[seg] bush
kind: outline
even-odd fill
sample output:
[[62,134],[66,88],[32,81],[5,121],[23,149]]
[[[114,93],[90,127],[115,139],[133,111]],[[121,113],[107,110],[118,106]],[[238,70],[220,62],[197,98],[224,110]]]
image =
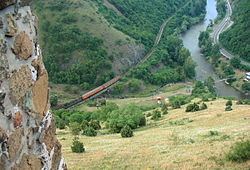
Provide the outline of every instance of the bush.
[[71,122],[73,123],[70,123],[69,127],[71,131],[72,135],[79,135],[79,134],[81,130],[80,124],[76,122]]
[[226,106],[232,106],[232,100],[228,100],[226,103]]
[[146,117],[148,117],[152,116],[151,112],[148,112],[146,115]]
[[160,111],[156,110],[154,110],[151,118],[153,120],[158,120],[161,116],[161,115]]
[[58,99],[57,95],[52,95],[50,98],[50,103],[52,107],[56,106],[58,103]]
[[232,109],[230,105],[228,105],[225,109],[225,111],[231,111]]
[[168,108],[167,104],[162,104],[161,109],[161,110],[163,113],[163,115],[168,114]]
[[121,130],[121,135],[123,138],[128,137],[132,137],[133,136],[133,132],[131,128],[129,127],[131,126],[125,125]]
[[248,140],[246,141],[236,142],[230,149],[229,153],[226,156],[227,160],[237,162],[245,162],[250,159],[250,141]]
[[79,153],[81,153],[85,151],[85,149],[83,143],[79,141],[79,139],[75,137],[73,140],[73,143],[71,147],[72,152]]
[[97,134],[97,133],[93,127],[88,127],[88,126],[84,129],[82,134],[88,136],[96,136]]
[[90,126],[89,125],[87,120],[83,120],[81,124],[81,128],[83,131],[86,127]]
[[60,119],[59,118],[58,124],[58,128],[61,129],[65,129],[65,125],[66,126],[64,121]]
[[95,130],[97,130],[101,129],[100,122],[97,120],[92,120],[87,124]]
[[207,109],[207,105],[204,103],[202,103],[201,107],[200,105],[200,110],[204,110]]
[[201,110],[199,109],[199,105],[195,103],[191,104],[189,104],[186,108],[186,112],[193,112]]
[[135,92],[139,90],[141,86],[141,81],[137,79],[132,79],[131,81],[130,79],[129,85],[129,89],[131,92]]
[[131,104],[115,110],[108,114],[107,124],[106,124],[109,129],[110,127],[110,131],[114,133],[119,133],[121,130],[125,125],[129,125],[132,129],[136,129],[137,127],[144,126],[146,123],[145,116],[143,115],[141,110],[136,105],[132,104]]

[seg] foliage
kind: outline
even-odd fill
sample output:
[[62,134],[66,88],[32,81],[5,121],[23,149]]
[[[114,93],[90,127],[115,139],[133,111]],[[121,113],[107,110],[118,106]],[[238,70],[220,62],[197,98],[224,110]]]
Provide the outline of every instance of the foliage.
[[133,132],[131,128],[129,127],[131,126],[125,125],[121,130],[121,136],[124,138],[128,137],[132,137],[133,136]]
[[87,120],[83,120],[81,124],[81,128],[83,131],[86,127],[90,126],[89,125]]
[[240,58],[236,57],[234,57],[230,59],[230,64],[235,68],[240,68],[241,64],[241,62]]
[[151,118],[153,120],[158,120],[161,116],[161,112],[157,110],[154,110]]
[[231,105],[228,105],[225,109],[225,111],[231,111],[232,110]]
[[80,124],[76,122],[73,122],[69,124],[69,127],[71,131],[72,135],[79,135],[79,134],[81,130]]
[[226,154],[226,156],[227,160],[237,162],[245,162],[249,160],[250,158],[250,141],[248,140],[245,141],[237,142],[232,146],[231,147],[229,153]]
[[141,86],[141,81],[137,79],[133,79],[129,81],[129,89],[131,92],[135,92],[139,90]]
[[180,125],[184,125],[188,123],[193,122],[193,120],[191,120],[188,118],[183,118],[182,120],[178,120],[173,122],[174,121],[169,121],[169,125],[173,126],[174,125],[179,126]]
[[[35,3],[35,9],[36,13],[39,18],[39,32],[41,36],[41,46],[43,50],[44,62],[49,75],[50,81],[57,83],[72,84],[81,85],[82,89],[87,89],[93,85],[97,86],[113,78],[115,74],[111,71],[112,65],[108,58],[106,50],[104,48],[103,39],[91,35],[76,24],[78,18],[78,14],[76,10],[72,10],[73,1],[62,1],[64,0],[56,1],[50,0],[46,1],[38,0]],[[74,94],[79,90],[73,89]]]
[[133,104],[131,104],[124,107],[122,107],[118,109],[113,110],[111,113],[109,113],[107,120],[107,127],[111,129],[109,130],[114,133],[119,133],[121,130],[125,125],[129,125],[132,129],[134,129],[138,127],[143,126],[146,124],[145,116],[144,116],[139,108]]
[[91,126],[94,130],[98,130],[101,129],[100,122],[97,120],[91,120],[88,124],[90,128]]
[[73,142],[71,148],[72,152],[79,153],[81,153],[85,151],[85,149],[83,143],[79,141],[79,140],[76,136],[73,140]]
[[237,1],[237,2],[233,11],[232,18],[234,22],[234,24],[227,30],[220,35],[220,41],[224,47],[228,49],[234,53],[235,54],[237,54],[242,58],[248,61],[250,61],[249,47],[250,37],[249,38],[250,33],[249,26],[250,28],[250,23],[248,22],[250,1],[246,0],[240,0],[242,1]]
[[183,105],[190,102],[191,101],[191,97],[186,96],[182,95],[178,95],[180,96],[171,96],[170,99],[170,105],[175,109],[182,107],[180,106]]
[[196,103],[191,104],[187,105],[186,110],[186,112],[193,112],[201,110],[200,109],[198,104]]
[[86,128],[84,129],[82,134],[88,136],[96,136],[97,134],[96,130],[92,127],[90,126],[86,126],[88,127],[84,127]]
[[226,106],[232,106],[232,100],[228,100],[226,103]]
[[204,110],[208,108],[206,104],[204,103],[202,103],[201,107],[200,105],[200,110]]
[[56,95],[52,95],[50,98],[50,103],[52,107],[56,106],[58,103],[58,96]]
[[248,99],[245,99],[237,101],[236,105],[237,104],[238,105],[242,105],[247,104],[245,105],[250,105],[250,100]]
[[250,91],[250,83],[248,82],[244,82],[242,85],[242,90],[246,91]]
[[162,104],[161,106],[161,110],[164,115],[167,114],[168,114],[168,105],[166,104]]

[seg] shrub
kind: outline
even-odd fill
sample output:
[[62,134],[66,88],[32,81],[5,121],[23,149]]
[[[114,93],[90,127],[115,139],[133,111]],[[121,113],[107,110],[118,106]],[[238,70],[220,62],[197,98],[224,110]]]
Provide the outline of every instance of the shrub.
[[230,105],[228,105],[225,109],[225,111],[231,111],[232,109]]
[[88,136],[96,136],[97,134],[97,133],[93,127],[88,127],[88,126],[84,129],[82,134]]
[[151,118],[153,120],[158,120],[161,116],[161,115],[160,111],[156,110],[154,110]]
[[151,112],[148,112],[146,115],[146,117],[148,117],[152,116]]
[[58,103],[58,99],[57,95],[52,95],[50,98],[50,103],[52,107],[56,106]]
[[114,133],[119,133],[122,128],[126,125],[128,125],[133,129],[134,129],[140,126],[144,126],[146,123],[145,117],[142,113],[142,112],[138,107],[133,104],[131,104],[115,110],[108,114],[107,124],[106,124],[109,129],[110,127],[110,131]]
[[79,153],[81,153],[85,151],[85,149],[83,143],[79,141],[79,139],[75,137],[73,140],[73,143],[71,147],[72,152]]
[[200,105],[200,110],[204,110],[207,109],[207,105],[204,103],[202,103],[201,107]]
[[139,90],[141,86],[141,81],[137,79],[132,79],[131,81],[130,79],[129,85],[129,89],[131,92],[135,92]]
[[167,114],[168,114],[168,108],[167,104],[162,104],[161,108],[161,112],[162,111],[164,115]]
[[244,162],[250,159],[250,141],[248,140],[246,141],[236,142],[230,149],[229,153],[226,154],[226,156],[227,160],[237,162]]
[[218,136],[219,134],[219,132],[217,131],[209,131],[209,136]]
[[189,104],[186,108],[186,112],[193,112],[201,110],[199,109],[199,105],[195,103],[191,104]]
[[97,130],[101,129],[100,122],[97,120],[92,120],[87,124],[95,130]]
[[61,129],[65,129],[65,125],[66,126],[64,121],[60,119],[59,118],[58,124],[58,128]]
[[121,130],[121,135],[123,138],[128,137],[132,137],[133,136],[133,132],[131,128],[129,127],[131,126],[125,125]]
[[83,120],[81,124],[81,128],[83,131],[86,127],[90,126],[89,125],[87,120]]
[[70,123],[69,127],[71,131],[72,135],[79,135],[79,134],[81,130],[80,124],[76,122],[71,122],[73,123]]
[[226,103],[226,106],[232,106],[232,100],[228,100]]

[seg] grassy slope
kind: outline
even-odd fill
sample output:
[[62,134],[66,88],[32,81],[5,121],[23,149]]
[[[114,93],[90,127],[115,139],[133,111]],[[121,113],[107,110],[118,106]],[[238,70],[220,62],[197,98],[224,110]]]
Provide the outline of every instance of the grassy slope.
[[[146,127],[139,129],[134,132],[134,137],[125,139],[121,138],[120,134],[99,135],[95,137],[80,136],[80,141],[84,142],[86,152],[82,154],[72,153],[70,147],[73,137],[68,131],[60,130],[57,131],[57,136],[62,145],[62,152],[69,169],[154,169],[212,169],[218,168],[227,169],[247,169],[250,165],[250,161],[239,164],[225,161],[224,155],[235,141],[239,141],[243,137],[249,139],[250,122],[249,105],[237,105],[233,102],[232,111],[228,112],[224,111],[226,100],[219,99],[215,101],[207,103],[209,109],[196,112],[186,113],[184,105],[181,109],[172,110],[159,121],[153,121],[149,120]],[[169,125],[169,120],[173,121],[182,120],[184,117],[194,121],[184,125],[174,126]],[[219,136],[208,136],[209,131],[219,131]],[[223,135],[227,135],[230,137],[223,140]],[[134,100],[135,103],[139,101]]]
[[[78,21],[72,24],[77,24],[83,32],[88,32],[93,35],[104,40],[104,45],[109,55],[113,55],[115,60],[113,64],[113,69],[116,73],[121,71],[118,69],[122,70],[128,67],[126,64],[121,62],[128,54],[128,45],[135,47],[138,46],[135,42],[136,41],[123,33],[113,28],[106,20],[102,15],[97,12],[97,8],[94,2],[90,1],[74,0],[69,0],[74,3],[71,9],[72,13],[77,14]],[[47,9],[41,17],[40,14],[37,14],[40,19],[39,23],[42,22],[42,18],[44,17],[51,22],[55,22],[58,14]],[[83,51],[79,52],[72,53],[72,58],[77,58],[82,55]],[[143,45],[138,45],[143,49],[144,49]],[[42,34],[41,29],[39,29],[39,33]],[[40,44],[43,46],[46,44]]]

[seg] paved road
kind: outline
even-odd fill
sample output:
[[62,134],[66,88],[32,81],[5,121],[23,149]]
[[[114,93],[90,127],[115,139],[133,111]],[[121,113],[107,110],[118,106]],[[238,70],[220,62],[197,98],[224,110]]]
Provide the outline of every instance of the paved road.
[[[229,27],[225,27],[231,23],[230,19],[231,13],[232,15],[232,10],[231,6],[229,2],[229,0],[227,0],[227,12],[225,17],[215,30],[213,36],[213,40],[214,44],[219,44],[219,36],[221,33],[222,32],[228,28]],[[220,53],[224,56],[229,59],[230,59],[235,55],[233,55],[230,53],[224,48],[220,46],[221,47],[220,49]],[[250,64],[247,62],[241,60],[241,64],[250,66]]]

